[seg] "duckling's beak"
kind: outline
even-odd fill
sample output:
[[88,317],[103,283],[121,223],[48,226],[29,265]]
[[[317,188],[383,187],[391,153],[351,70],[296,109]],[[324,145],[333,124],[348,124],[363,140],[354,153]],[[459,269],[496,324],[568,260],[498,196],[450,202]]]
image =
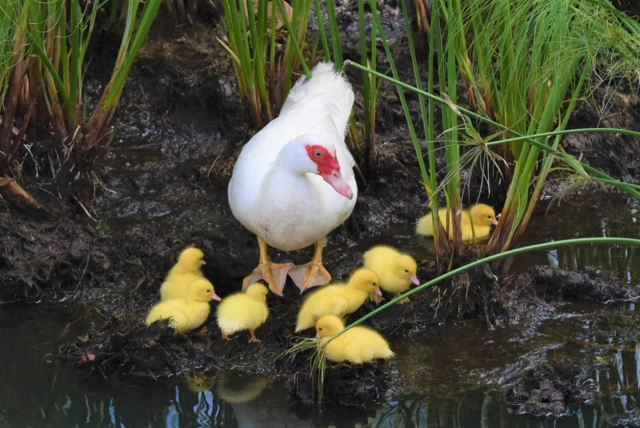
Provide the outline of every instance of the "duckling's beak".
[[420,282],[416,275],[415,275],[411,277],[410,276],[410,280],[416,285],[420,285]]
[[202,265],[206,265],[206,263],[203,259],[202,261]]
[[373,292],[377,295],[380,296],[382,296],[382,293],[379,287]]
[[316,339],[321,339],[321,337],[319,333],[318,332],[315,336]]
[[498,225],[498,221],[499,220],[495,219],[492,221],[492,225],[496,226]]
[[221,301],[221,298],[215,293],[214,293],[211,298],[211,300],[220,301]]
[[324,180],[329,184],[340,194],[348,198],[349,199],[353,199],[353,193],[350,187],[342,177],[342,175],[339,169],[333,169],[329,174],[325,173],[321,174]]

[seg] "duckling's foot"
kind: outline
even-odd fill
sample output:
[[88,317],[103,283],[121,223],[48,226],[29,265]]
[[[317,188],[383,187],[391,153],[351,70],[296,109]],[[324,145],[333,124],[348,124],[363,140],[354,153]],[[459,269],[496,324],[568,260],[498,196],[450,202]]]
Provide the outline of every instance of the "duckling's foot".
[[243,291],[247,289],[251,284],[260,280],[265,280],[269,286],[270,290],[279,296],[283,296],[282,292],[284,288],[288,271],[296,266],[292,263],[286,263],[280,264],[268,262],[269,263],[260,263],[254,271],[243,280]]
[[[410,302],[410,300],[407,296],[407,298],[403,299],[402,300],[397,303],[399,304],[405,304]],[[395,296],[395,298],[399,297],[404,293],[396,293]]]
[[207,326],[203,326],[201,329],[193,333],[195,335],[203,335],[208,331]]
[[250,332],[251,336],[249,343],[253,343],[251,342],[258,343],[262,341],[255,336],[255,331],[251,330]]
[[225,334],[222,334],[222,339],[226,341],[234,340],[232,339],[234,338],[231,338]]
[[377,293],[370,293],[369,298],[369,300],[375,302],[378,306],[382,301],[386,300],[382,296],[375,294]]
[[314,263],[313,261],[302,265],[293,267],[288,273],[296,285],[300,289],[301,293],[312,287],[325,285],[331,281],[331,276],[321,263]]

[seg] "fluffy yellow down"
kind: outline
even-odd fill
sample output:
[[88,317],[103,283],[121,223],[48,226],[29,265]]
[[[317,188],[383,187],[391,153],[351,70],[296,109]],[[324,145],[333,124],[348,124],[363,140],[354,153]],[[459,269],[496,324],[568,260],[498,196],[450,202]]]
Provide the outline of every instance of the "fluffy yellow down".
[[222,332],[224,339],[229,339],[228,336],[240,331],[249,330],[251,335],[250,342],[259,342],[255,335],[255,330],[265,322],[269,315],[269,310],[266,303],[266,297],[268,293],[268,288],[264,285],[260,283],[254,283],[249,286],[245,292],[235,293],[223,299],[217,309],[216,315],[217,319],[217,323]]
[[296,331],[297,332],[314,327],[317,319],[325,315],[331,314],[341,316],[354,312],[365,302],[370,293],[374,293],[381,295],[379,288],[380,281],[378,275],[370,269],[360,268],[353,272],[347,283],[338,283],[325,286],[310,295],[304,302],[299,312],[297,320]]
[[389,359],[395,356],[394,352],[390,349],[388,343],[379,333],[372,329],[361,326],[357,326],[352,328],[329,342],[330,339],[344,328],[343,322],[337,317],[333,315],[327,315],[317,320],[316,327],[317,336],[324,342],[328,342],[325,348],[327,359],[336,362],[348,361],[355,364],[360,364],[370,362],[376,359]]
[[162,301],[166,300],[186,297],[188,292],[189,287],[195,280],[204,279],[201,268],[205,263],[203,259],[205,254],[199,249],[195,247],[190,247],[182,251],[176,264],[172,267],[160,288],[160,295]]

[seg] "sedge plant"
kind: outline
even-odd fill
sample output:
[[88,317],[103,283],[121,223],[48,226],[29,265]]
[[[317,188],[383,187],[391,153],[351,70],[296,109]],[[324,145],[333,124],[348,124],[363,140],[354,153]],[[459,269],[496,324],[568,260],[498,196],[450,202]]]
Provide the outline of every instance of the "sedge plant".
[[[87,111],[84,89],[84,75],[86,67],[88,49],[98,13],[107,5],[107,1],[85,2],[78,0],[55,0],[44,2],[33,0],[25,0],[4,5],[4,22],[8,21],[15,27],[14,46],[22,46],[25,54],[31,61],[27,77],[31,103],[37,101],[37,107],[32,120],[53,131],[57,139],[62,157],[61,173],[70,179],[86,173],[90,175],[106,154],[114,136],[111,124],[128,75],[150,29],[162,0],[127,0],[120,3],[125,9],[125,23],[118,54],[111,77],[95,107],[91,112]],[[3,95],[4,106],[11,105],[11,93],[16,90],[15,81],[3,79],[0,83],[0,91]],[[9,67],[19,65],[20,55],[14,54]]]
[[259,0],[255,2],[251,0],[223,0],[227,38],[218,38],[218,42],[231,56],[238,81],[241,94],[247,105],[255,127],[259,130],[277,115],[284,102],[296,75],[303,70],[306,75],[311,76],[303,54],[310,11],[311,2],[298,2],[293,7],[281,0]]
[[[462,169],[481,169],[482,179],[489,183],[489,170],[508,181],[507,199],[500,222],[486,249],[488,254],[504,251],[519,244],[543,186],[558,157],[583,178],[596,176],[600,179],[609,180],[561,152],[560,144],[572,112],[597,64],[596,57],[603,63],[615,63],[612,73],[637,70],[639,60],[632,50],[637,46],[638,24],[598,0],[549,2],[539,1],[532,2],[439,0],[431,3],[431,12],[427,83],[422,82],[419,71],[423,65],[414,48],[406,0],[402,2],[416,85],[412,87],[419,97],[422,126],[426,142],[421,143],[403,91],[410,85],[399,85],[400,77],[378,16],[374,17],[398,90],[421,169],[422,178],[429,197],[433,215],[438,272],[452,268],[455,255],[460,256],[463,243],[460,238],[459,218],[462,195]],[[445,200],[448,212],[453,214],[453,232],[444,229],[438,219],[438,202]],[[475,112],[458,106],[458,90],[461,80],[467,90],[467,98]],[[443,179],[439,179],[435,165],[437,150],[443,150],[446,163]],[[427,149],[427,169],[422,156],[422,147]],[[371,74],[386,77],[370,69]],[[439,90],[441,97],[431,96]],[[443,131],[435,136],[436,127]],[[435,104],[440,104],[439,115]]]

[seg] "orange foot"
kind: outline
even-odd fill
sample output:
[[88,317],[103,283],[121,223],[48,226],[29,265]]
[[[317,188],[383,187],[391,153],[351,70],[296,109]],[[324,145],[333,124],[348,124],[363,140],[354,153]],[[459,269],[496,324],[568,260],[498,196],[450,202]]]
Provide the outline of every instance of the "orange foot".
[[243,279],[243,290],[246,290],[251,284],[260,280],[266,281],[271,291],[279,296],[283,296],[282,292],[286,282],[287,275],[294,266],[294,263],[285,263],[281,264],[268,262],[269,263],[260,263],[252,273]]
[[295,266],[291,263],[286,263],[282,264],[272,263],[269,256],[267,243],[259,237],[258,239],[260,254],[260,260],[258,265],[251,274],[244,278],[243,283],[243,290],[246,290],[251,284],[260,280],[265,280],[267,283],[271,291],[281,297],[286,281],[287,275],[290,269]]
[[[405,304],[410,302],[410,300],[407,296],[407,298],[403,299],[398,302],[398,304]],[[395,298],[399,297],[404,293],[396,293],[394,297]]]
[[323,238],[316,242],[314,255],[311,261],[303,265],[292,267],[289,271],[289,275],[301,291],[302,293],[311,287],[325,285],[331,281],[331,275],[324,267],[322,263],[322,251],[326,238]]
[[251,342],[258,343],[262,341],[255,336],[255,331],[253,330],[250,331],[251,337],[248,343],[253,343]]

